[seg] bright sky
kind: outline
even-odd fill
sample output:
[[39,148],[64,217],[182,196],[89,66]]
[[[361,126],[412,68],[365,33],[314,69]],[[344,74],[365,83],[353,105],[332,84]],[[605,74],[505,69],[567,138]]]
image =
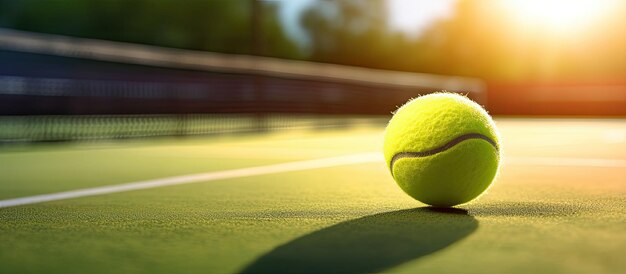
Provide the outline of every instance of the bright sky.
[[[622,0],[499,0],[491,3],[497,8],[508,14],[511,20],[519,26],[547,31],[560,36],[582,31],[586,27],[599,20]],[[419,35],[433,23],[439,20],[453,16],[455,3],[459,0],[387,0],[389,12],[390,27],[396,30],[402,31],[414,37]],[[294,39],[302,48],[306,48],[308,43],[307,37],[299,22],[301,12],[311,4],[315,4],[315,0],[274,0],[280,2],[281,6],[280,15],[288,35]]]
[[280,13],[281,19],[288,36],[295,40],[296,43],[305,48],[308,43],[308,39],[299,23],[300,18],[299,17],[300,13],[313,1],[311,0],[280,0]]
[[527,27],[534,27],[549,31],[557,35],[564,35],[579,32],[586,27],[602,19],[611,9],[616,7],[620,0],[508,0],[498,2],[502,7],[504,11],[510,13],[512,18],[518,24]]
[[453,15],[453,10],[456,0],[388,0],[390,16],[390,23],[392,28],[406,32],[407,34],[418,35],[434,22],[440,19],[449,17]]
[[[451,16],[456,0],[388,0],[390,24],[392,28],[402,31],[412,35],[418,35],[432,23],[437,20]],[[307,38],[299,24],[299,18],[300,12],[313,2],[313,0],[281,0],[281,19],[285,26],[288,35],[296,40],[301,46],[306,47],[307,42]]]

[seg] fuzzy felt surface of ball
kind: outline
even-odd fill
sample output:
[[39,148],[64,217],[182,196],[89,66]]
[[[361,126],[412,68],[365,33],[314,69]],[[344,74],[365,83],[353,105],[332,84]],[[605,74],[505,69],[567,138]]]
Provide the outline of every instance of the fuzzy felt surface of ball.
[[497,174],[500,160],[500,142],[496,126],[490,115],[479,105],[465,96],[452,93],[434,93],[411,100],[396,111],[385,130],[384,145],[384,154],[387,165],[394,179],[403,191],[412,197],[426,204],[439,207],[450,207],[468,202],[476,198],[488,189]]

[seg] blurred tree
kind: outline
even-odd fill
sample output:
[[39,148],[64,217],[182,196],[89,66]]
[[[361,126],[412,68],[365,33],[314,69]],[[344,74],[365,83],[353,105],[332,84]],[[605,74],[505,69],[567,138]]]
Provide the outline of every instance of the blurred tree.
[[557,35],[539,24],[534,27],[513,22],[511,14],[503,10],[501,1],[494,0],[484,1],[458,0],[452,18],[434,23],[416,39],[388,28],[385,2],[381,0],[370,1],[348,0],[339,1],[317,0],[303,14],[301,22],[312,42],[310,60],[387,69],[482,77],[488,79],[513,81],[566,79],[583,77],[592,78],[604,77],[613,78],[623,77],[626,73],[626,29],[620,26],[626,25],[626,3],[617,1],[610,14],[606,14],[593,26],[574,30],[568,34]]
[[336,63],[359,66],[383,68],[395,68],[395,63],[390,59],[394,44],[393,34],[389,31],[387,24],[387,12],[385,2],[381,0],[362,1],[358,0],[348,0],[338,1],[322,0],[314,2],[302,13],[301,23],[310,38],[311,44],[310,59],[315,61]]
[[256,54],[284,58],[299,59],[376,68],[470,76],[499,80],[558,79],[590,77],[622,78],[626,73],[626,23],[626,2],[618,1],[608,14],[592,26],[578,30],[567,36],[560,36],[541,29],[513,23],[510,15],[502,10],[498,0],[471,1],[458,0],[452,17],[435,23],[417,38],[394,31],[388,26],[386,0],[316,0],[301,14],[300,23],[308,36],[310,53],[306,57],[286,35],[278,16],[279,2],[263,1],[257,36],[260,41],[258,51],[254,49],[253,20],[253,0],[188,0],[184,1],[166,0],[98,0],[94,1],[74,0],[0,0],[0,26],[33,31],[182,48],[241,54]]
[[[171,47],[231,53],[247,54],[252,52],[251,17],[252,8],[250,1],[213,0],[209,1],[195,0],[180,1],[170,0],[100,0],[94,1],[72,0],[57,0],[53,1],[31,0],[16,1],[10,0],[0,0],[0,26],[24,30],[127,42],[140,43]],[[263,55],[287,58],[300,58],[301,54],[293,42],[288,39],[278,19],[278,4],[274,2],[262,2],[263,21],[259,29],[262,33]]]

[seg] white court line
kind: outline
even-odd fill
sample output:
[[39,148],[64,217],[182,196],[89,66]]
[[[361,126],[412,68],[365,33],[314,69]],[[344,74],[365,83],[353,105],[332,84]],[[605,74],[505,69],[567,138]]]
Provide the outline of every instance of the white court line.
[[82,197],[115,193],[177,185],[212,181],[224,179],[236,178],[286,172],[306,170],[354,164],[374,162],[383,162],[381,153],[370,152],[372,153],[363,153],[344,156],[292,162],[254,167],[211,172],[179,176],[114,185],[90,188],[47,194],[11,199],[0,201],[0,208],[31,204]]
[[[374,152],[335,157],[291,162],[279,164],[212,172],[203,173],[149,180],[116,185],[88,188],[62,192],[4,200],[0,200],[0,208],[76,198],[154,188],[211,181],[234,178],[247,177],[268,174],[315,169],[345,165],[376,162],[383,162],[382,153]],[[556,166],[599,167],[626,167],[626,160],[614,159],[563,158],[553,157],[509,157],[505,159],[506,164],[521,165]]]
[[626,160],[619,159],[577,158],[555,157],[509,157],[504,159],[507,164],[520,165],[554,166],[577,167],[615,167],[617,168],[626,167]]

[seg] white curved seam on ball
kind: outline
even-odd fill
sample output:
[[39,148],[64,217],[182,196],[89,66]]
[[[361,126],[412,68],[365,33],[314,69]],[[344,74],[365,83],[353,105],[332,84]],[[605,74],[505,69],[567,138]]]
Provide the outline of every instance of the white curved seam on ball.
[[462,142],[467,140],[478,139],[486,141],[490,144],[497,150],[499,150],[497,143],[492,139],[485,135],[478,133],[469,133],[457,137],[448,142],[442,146],[427,150],[423,151],[415,152],[399,152],[393,155],[391,159],[389,167],[393,175],[393,169],[394,163],[398,160],[405,158],[418,158],[430,156],[440,153],[449,149]]

